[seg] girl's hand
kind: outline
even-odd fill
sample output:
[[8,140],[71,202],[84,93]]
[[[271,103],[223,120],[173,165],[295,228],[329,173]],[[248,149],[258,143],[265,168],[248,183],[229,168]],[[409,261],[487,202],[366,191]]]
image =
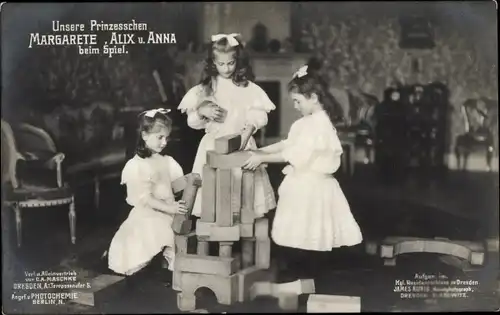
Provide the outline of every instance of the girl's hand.
[[184,200],[181,200],[177,202],[173,202],[172,207],[171,205],[174,214],[186,214],[188,211]]
[[259,165],[263,163],[262,155],[258,153],[254,152],[251,152],[251,156],[245,163],[242,167],[245,169],[250,170],[255,170]]
[[208,119],[213,121],[222,122],[224,115],[225,111],[220,107],[216,104],[212,102],[207,102],[207,103],[199,107],[198,112],[200,115]]

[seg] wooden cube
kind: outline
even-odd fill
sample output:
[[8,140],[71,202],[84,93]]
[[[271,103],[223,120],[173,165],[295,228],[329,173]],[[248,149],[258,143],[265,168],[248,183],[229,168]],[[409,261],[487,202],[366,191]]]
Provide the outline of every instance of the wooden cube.
[[241,237],[253,237],[254,235],[254,225],[250,223],[245,224],[241,223],[240,225],[239,223],[240,229],[240,233]]
[[247,301],[251,298],[250,294],[251,288],[255,282],[263,282],[270,281],[271,275],[269,271],[264,269],[259,268],[255,266],[250,266],[252,267],[245,268],[237,272],[239,279],[239,296],[238,301],[241,302]]
[[384,258],[392,258],[394,255],[394,246],[392,245],[386,245],[382,244],[380,248],[381,250],[381,257]]
[[215,152],[219,154],[229,154],[239,150],[241,145],[241,134],[232,134],[226,136],[220,137],[215,140]]

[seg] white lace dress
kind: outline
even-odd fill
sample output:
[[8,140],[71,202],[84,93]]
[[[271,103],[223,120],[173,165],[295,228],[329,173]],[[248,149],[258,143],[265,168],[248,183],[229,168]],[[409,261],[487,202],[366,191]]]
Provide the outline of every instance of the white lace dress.
[[108,265],[110,269],[120,274],[130,275],[138,271],[147,265],[151,259],[164,249],[163,254],[169,264],[169,269],[173,271],[175,249],[174,234],[171,227],[173,216],[156,211],[146,205],[147,198],[152,195],[158,199],[169,201],[175,200],[170,182],[183,176],[182,168],[172,157],[157,155],[143,159],[136,155],[127,162],[122,172],[122,179],[121,183],[127,185],[127,201],[133,208],[112,239],[108,254]]
[[[265,126],[268,121],[267,114],[276,107],[260,87],[252,82],[246,87],[238,87],[229,79],[218,77],[213,96],[206,97],[201,85],[196,85],[188,91],[177,108],[188,115],[187,120],[189,126],[194,129],[205,129],[206,133],[200,142],[193,166],[192,173],[198,173],[202,177],[203,167],[206,163],[206,152],[214,149],[216,138],[241,132],[248,125],[253,125],[257,130]],[[270,210],[276,208],[276,200],[265,166],[260,166],[255,173],[255,197],[254,206],[256,217],[261,217]],[[211,121],[208,122],[200,117],[197,112],[198,105],[205,100],[210,100],[227,110],[227,115],[223,123]],[[202,187],[198,191],[192,214],[201,217]],[[255,139],[251,137],[245,149],[257,149]],[[234,176],[242,175],[235,172]]]
[[352,246],[362,242],[362,234],[358,225],[352,214],[348,203],[338,182],[333,176],[340,166],[342,150],[342,146],[334,128],[325,112],[319,111],[296,121],[291,128],[287,138],[284,142],[283,158],[290,164],[282,171],[286,175],[278,190],[279,198],[271,234],[273,239],[278,245],[309,250],[324,251],[329,251],[333,248],[343,246]]

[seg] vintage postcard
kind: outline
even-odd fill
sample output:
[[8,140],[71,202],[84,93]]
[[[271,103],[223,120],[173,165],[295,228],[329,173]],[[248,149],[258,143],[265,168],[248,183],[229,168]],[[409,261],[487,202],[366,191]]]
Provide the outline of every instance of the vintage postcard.
[[302,313],[499,311],[498,53],[496,1],[419,2],[229,2],[1,3],[2,143],[2,310],[3,314],[228,313],[298,312]]

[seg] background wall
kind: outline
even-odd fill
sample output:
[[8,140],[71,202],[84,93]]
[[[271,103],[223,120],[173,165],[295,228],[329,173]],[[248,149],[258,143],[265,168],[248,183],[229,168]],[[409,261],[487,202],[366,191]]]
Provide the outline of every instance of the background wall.
[[[108,102],[115,109],[133,105],[156,106],[162,101],[151,74],[153,68],[162,69],[168,82],[183,81],[186,89],[197,83],[200,77],[201,64],[183,59],[177,52],[184,50],[199,52],[212,33],[219,32],[241,32],[247,41],[251,40],[252,27],[259,21],[268,27],[269,39],[275,38],[283,42],[289,34],[296,46],[307,55],[316,55],[324,60],[332,84],[376,94],[380,99],[384,89],[396,81],[411,83],[417,81],[424,83],[437,80],[447,83],[450,89],[453,109],[450,115],[451,149],[455,136],[465,130],[459,107],[465,99],[482,96],[498,99],[498,61],[496,9],[493,2],[461,2],[457,3],[433,2],[406,3],[390,2],[338,2],[332,3],[302,2],[265,2],[218,3],[217,15],[208,15],[213,11],[214,3],[143,3],[101,4],[29,4],[29,9],[18,9],[22,4],[7,4],[8,14],[3,15],[2,52],[2,116],[11,119],[43,121],[53,133],[64,134],[56,118],[62,113],[67,116],[78,116],[81,108],[98,101]],[[59,19],[69,22],[87,21],[91,18],[112,22],[133,19],[144,21],[158,32],[176,32],[178,46],[142,46],[130,54],[110,58],[102,56],[80,56],[74,48],[38,49],[27,49],[29,32],[50,30],[52,20]],[[398,47],[399,33],[399,18],[409,13],[422,13],[434,23],[436,46],[434,50],[420,51],[403,50]],[[411,59],[416,56],[422,59],[422,72],[416,77],[410,71]],[[290,111],[284,111],[282,121],[291,121]],[[171,98],[172,106],[176,106],[177,100]]]

